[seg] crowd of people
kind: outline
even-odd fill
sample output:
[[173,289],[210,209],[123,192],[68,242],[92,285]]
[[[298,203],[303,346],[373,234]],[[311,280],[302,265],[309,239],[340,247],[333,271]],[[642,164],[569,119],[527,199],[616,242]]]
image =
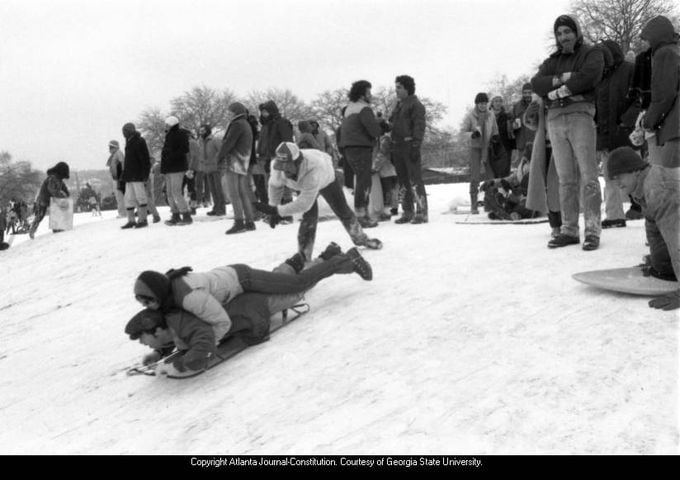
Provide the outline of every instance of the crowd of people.
[[[269,295],[298,295],[332,273],[357,273],[366,280],[373,278],[370,266],[355,248],[344,254],[332,243],[311,268],[318,220],[318,196],[324,197],[355,245],[380,250],[383,242],[364,233],[396,215],[396,225],[428,223],[427,193],[422,178],[421,146],[425,136],[426,110],[416,95],[415,80],[406,74],[395,77],[396,102],[386,118],[372,109],[371,82],[362,79],[351,85],[340,128],[335,132],[336,146],[315,120],[299,121],[297,133],[272,100],[259,105],[259,120],[237,101],[228,106],[228,126],[221,140],[214,135],[212,124],[201,125],[196,139],[174,115],[165,119],[166,133],[159,163],[155,167],[144,138],[131,122],[123,125],[124,150],[112,139],[107,165],[115,182],[120,216],[128,219],[121,229],[147,228],[149,214],[158,224],[153,178],[161,175],[171,215],[166,226],[190,225],[199,205],[213,204],[208,216],[222,217],[231,203],[235,221],[225,234],[254,231],[259,217],[273,228],[302,213],[296,254],[285,262],[288,274],[257,271],[245,265],[223,266],[202,275],[185,268],[164,273],[142,272],[135,285],[136,298],[148,309],[133,318],[125,329],[131,338],[155,347],[186,329],[208,332],[195,360],[175,363],[176,369],[203,368],[216,343],[235,331],[227,313],[234,300],[247,293],[256,294],[245,309],[264,317],[272,313]],[[469,139],[470,189],[471,214],[479,214],[478,205],[483,205],[492,219],[519,219],[547,215],[552,232],[547,247],[552,249],[581,244],[579,214],[584,212],[584,251],[598,250],[602,228],[626,227],[626,220],[644,217],[650,251],[646,273],[665,280],[676,280],[680,272],[680,100],[680,40],[671,22],[663,16],[654,17],[641,31],[645,49],[631,60],[615,42],[606,40],[594,46],[585,42],[577,18],[561,14],[554,22],[556,49],[522,88],[520,101],[506,109],[502,97],[480,92],[474,99],[475,106],[465,118],[462,131]],[[69,166],[62,161],[50,170],[37,198],[31,237],[44,214],[50,198],[69,196],[63,180],[69,178]],[[344,172],[352,175],[353,209],[347,202],[334,166],[336,147]],[[680,309],[680,290],[651,300],[651,308]],[[380,188],[381,209],[377,215],[369,209],[373,188]],[[600,167],[604,176],[605,220],[601,219]],[[630,201],[632,207],[624,214],[623,203]]]

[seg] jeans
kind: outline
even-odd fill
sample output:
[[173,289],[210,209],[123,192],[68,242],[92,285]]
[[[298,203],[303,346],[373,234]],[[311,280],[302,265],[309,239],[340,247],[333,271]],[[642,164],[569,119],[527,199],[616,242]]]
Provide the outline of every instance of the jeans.
[[645,217],[645,225],[647,240],[649,244],[652,267],[659,273],[665,276],[675,275],[680,280],[680,168],[668,168],[656,165],[651,165],[650,170],[644,182],[644,192],[646,207],[642,206]]
[[402,208],[405,216],[412,216],[414,211],[414,201],[416,214],[421,215],[427,218],[428,214],[427,196],[422,177],[422,165],[419,147],[415,147],[412,142],[403,142],[399,143],[395,142],[392,147],[392,160],[396,170],[398,179],[400,186],[403,190]]
[[548,120],[548,130],[559,181],[560,206],[562,217],[561,234],[579,237],[579,227],[580,199],[582,190],[586,236],[593,235],[599,237],[601,232],[601,192],[598,175],[596,152],[596,127],[592,116],[584,111],[560,115]]
[[252,222],[254,218],[254,214],[251,197],[249,179],[247,175],[241,175],[227,170],[226,174],[227,186],[232,203],[234,214],[234,219],[243,221]]
[[[355,245],[364,245],[369,238],[364,232],[356,216],[347,203],[342,188],[337,180],[336,180],[318,192],[326,201],[335,214],[340,220]],[[298,232],[298,251],[304,255],[305,259],[310,260],[312,256],[318,221],[318,203],[316,200],[312,207],[303,214],[301,223]]]
[[187,213],[189,210],[187,203],[183,195],[182,190],[184,175],[185,172],[177,172],[175,173],[171,173],[165,174],[166,192],[169,205],[172,213]]
[[610,220],[625,219],[625,214],[623,208],[623,203],[626,198],[624,194],[618,186],[613,181],[609,179],[608,170],[608,162],[609,152],[605,150],[597,152],[598,159],[602,164],[602,171],[605,183],[604,195],[605,209],[605,218]]
[[222,190],[221,179],[221,172],[217,171],[212,172],[208,172],[205,174],[209,192],[212,196],[213,206],[212,211],[220,215],[224,215],[226,211],[225,202]]
[[488,161],[484,164],[484,171],[482,177],[482,149],[478,148],[470,148],[470,194],[476,195],[479,190],[479,185],[480,181],[494,178],[494,173]]
[[355,174],[354,203],[355,210],[358,215],[365,215],[368,206],[372,182],[371,170],[372,164],[372,155],[373,149],[370,147],[344,147],[345,159],[351,166]]

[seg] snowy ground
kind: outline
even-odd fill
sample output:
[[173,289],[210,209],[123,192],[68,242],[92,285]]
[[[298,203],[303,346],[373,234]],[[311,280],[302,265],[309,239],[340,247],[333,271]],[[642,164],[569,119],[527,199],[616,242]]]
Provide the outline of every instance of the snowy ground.
[[[0,298],[0,453],[302,454],[350,454],[679,453],[678,386],[678,313],[651,310],[644,298],[595,290],[571,279],[572,272],[636,264],[645,252],[643,221],[630,222],[628,228],[603,231],[601,249],[586,253],[577,246],[548,250],[549,225],[455,225],[458,215],[444,214],[453,198],[466,196],[467,184],[429,186],[430,224],[418,225],[382,224],[371,232],[385,243],[383,251],[364,251],[374,270],[374,282],[362,282],[357,275],[336,276],[321,283],[308,296],[312,313],[273,335],[271,340],[192,380],[125,376],[125,369],[147,351],[122,333],[125,323],[139,308],[132,295],[132,284],[139,271],[191,265],[198,271],[238,261],[269,269],[295,251],[297,224],[272,229],[259,222],[257,232],[225,237],[230,221],[199,222],[186,228],[155,225],[143,230],[121,231],[112,211],[102,219],[77,214],[75,230],[53,236],[45,219],[34,242],[18,237],[11,249],[0,253],[4,277]],[[338,221],[320,223],[316,252],[333,239],[347,249],[352,245]]]

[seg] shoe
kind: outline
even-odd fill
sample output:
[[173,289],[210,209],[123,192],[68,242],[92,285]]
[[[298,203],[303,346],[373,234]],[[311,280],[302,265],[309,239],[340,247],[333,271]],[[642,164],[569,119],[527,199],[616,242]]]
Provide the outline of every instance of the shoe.
[[359,217],[357,218],[359,223],[363,229],[372,228],[374,228],[378,226],[378,222],[377,222],[366,216],[367,217]]
[[134,226],[134,228],[141,228],[148,227],[148,223],[147,221],[143,221],[141,222],[137,222]]
[[210,211],[206,213],[208,214],[206,215],[211,216],[221,216],[226,215],[223,213],[218,213],[214,211]]
[[394,224],[403,224],[410,223],[413,219],[413,215],[411,214],[403,214],[399,219],[395,220]]
[[626,227],[626,220],[624,219],[617,219],[609,220],[611,219],[606,219],[601,222],[601,225],[602,229],[613,228],[617,228]]
[[193,223],[192,217],[190,212],[183,212],[181,220],[177,223],[180,225],[188,225]]
[[296,274],[301,272],[303,269],[305,264],[305,260],[304,255],[300,252],[298,252],[291,257],[285,260],[284,262],[292,267]]
[[326,261],[335,256],[342,254],[342,250],[340,246],[335,242],[331,242],[326,248],[318,257]]
[[553,227],[551,231],[551,238],[553,239],[560,235],[560,228],[558,227]]
[[243,220],[235,220],[234,223],[231,228],[226,231],[225,234],[230,235],[228,234],[233,234],[245,232],[246,228],[245,224]]
[[256,227],[254,222],[252,221],[246,221],[245,224],[245,230],[248,231],[252,231],[256,230]]
[[383,245],[381,241],[377,239],[373,238],[375,239],[367,239],[362,245],[370,249],[374,249],[379,250],[377,249],[382,249]]
[[372,280],[372,269],[370,265],[361,255],[357,249],[358,248],[354,247],[347,251],[347,256],[351,261],[353,265],[353,271],[357,273],[363,279],[367,281]]
[[390,213],[393,217],[394,216],[398,215],[398,208],[392,208],[390,209]]
[[190,212],[191,210],[191,215],[196,215],[197,209],[195,207],[191,207]]
[[417,224],[428,223],[428,219],[427,216],[420,214],[416,214],[414,218],[412,219],[410,223],[413,224]]
[[170,219],[166,221],[165,222],[166,225],[170,226],[174,226],[180,223],[181,219],[180,218],[180,214],[178,213],[172,213],[172,215]]
[[582,249],[586,251],[590,251],[598,249],[600,242],[600,240],[598,236],[592,235],[587,235],[583,244]]
[[479,211],[477,207],[475,206],[470,208],[470,214],[474,215],[478,215],[479,213]]
[[628,220],[636,220],[641,219],[644,217],[641,211],[641,210],[630,208],[625,214],[625,218]]
[[134,221],[128,221],[125,225],[121,226],[121,229],[126,229],[135,228],[136,224]]
[[381,213],[378,217],[378,222],[388,221],[390,220],[392,215],[387,213]]
[[161,221],[161,217],[158,215],[153,215],[153,223],[159,223]]
[[579,244],[581,239],[577,236],[573,236],[560,233],[559,235],[552,239],[548,243],[548,248],[558,248],[574,244]]

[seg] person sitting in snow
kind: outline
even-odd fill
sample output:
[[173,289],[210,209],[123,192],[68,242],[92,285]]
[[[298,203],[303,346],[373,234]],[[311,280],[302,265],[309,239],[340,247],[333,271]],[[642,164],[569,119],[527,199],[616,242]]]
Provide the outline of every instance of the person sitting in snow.
[[526,208],[526,201],[529,183],[529,177],[532,143],[528,142],[525,147],[521,160],[516,170],[508,176],[503,178],[484,181],[479,189],[485,193],[485,205],[489,210],[488,217],[492,219],[505,220],[517,220],[525,218],[531,218],[537,216],[537,212]]
[[[224,330],[222,325],[209,323],[184,309],[174,308],[165,311],[155,308],[151,305],[136,314],[125,327],[125,333],[129,335],[131,340],[139,340],[143,344],[151,347],[153,351],[143,357],[142,364],[147,365],[155,363],[167,356],[177,348],[181,353],[173,357],[171,362],[158,364],[155,372],[173,375],[205,369],[211,356],[215,354],[216,346],[235,335],[248,345],[254,345],[268,340],[271,324],[270,319],[274,314],[293,307],[301,301],[306,290],[315,285],[304,281],[305,289],[290,293],[272,294],[249,292],[243,293],[232,299],[227,298],[220,307],[230,319],[228,329]],[[297,266],[289,259],[270,273],[281,278],[299,277],[317,266],[330,265],[339,260],[346,263],[346,258],[337,244],[331,243],[312,266],[300,273]]]
[[354,247],[344,254],[333,248],[327,248],[323,255],[326,261],[304,270],[305,260],[299,252],[286,261],[297,274],[273,272],[256,269],[244,264],[237,264],[218,267],[204,273],[193,273],[191,267],[170,270],[165,274],[154,271],[144,271],[137,278],[134,285],[135,299],[145,307],[167,313],[177,309],[183,309],[215,327],[217,338],[221,338],[231,327],[233,323],[222,306],[244,292],[253,292],[269,294],[293,294],[303,292],[321,280],[336,274],[345,274],[356,273],[369,282],[372,278],[372,270],[370,265]]
[[[311,259],[314,245],[318,220],[318,197],[322,196],[341,221],[355,245],[376,249],[382,248],[382,243],[377,239],[370,239],[364,232],[355,214],[348,205],[341,187],[336,179],[331,157],[323,151],[312,149],[301,149],[292,142],[282,142],[276,149],[276,159],[272,162],[269,183],[269,204],[255,203],[257,210],[269,216],[272,229],[285,217],[298,213],[303,213],[298,233],[298,252],[302,254],[305,260]],[[286,187],[301,192],[292,203],[281,204],[281,201]]]
[[[666,168],[656,165],[651,165],[644,161],[635,150],[627,146],[617,148],[611,152],[608,162],[608,173],[611,180],[617,184],[626,195],[631,195],[642,208],[645,219],[645,230],[650,250],[649,263],[645,273],[664,280],[675,281],[680,277],[680,197],[677,193],[677,186],[680,180],[679,169]],[[671,310],[680,308],[680,288],[679,290],[656,298],[649,302],[649,306],[656,309]]]
[[[51,198],[68,198],[70,194],[63,180],[69,178],[70,172],[69,165],[64,162],[59,162],[53,167],[47,170],[47,177],[43,182],[39,191],[34,207],[34,221],[30,228],[29,233],[30,238],[33,239],[38,226],[46,214],[49,207]],[[54,234],[62,230],[53,230]]]

